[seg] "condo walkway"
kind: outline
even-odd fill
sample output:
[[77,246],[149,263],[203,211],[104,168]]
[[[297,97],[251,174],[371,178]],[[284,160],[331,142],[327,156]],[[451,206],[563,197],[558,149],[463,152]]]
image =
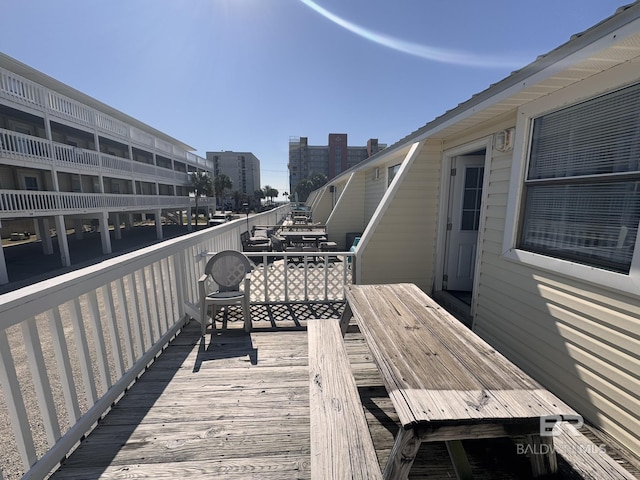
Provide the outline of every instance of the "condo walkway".
[[[232,312],[225,331],[220,330],[201,339],[199,322],[190,321],[63,464],[52,479],[172,478],[227,479],[310,479],[310,420],[306,320],[314,316],[337,318],[343,305],[273,305],[273,311],[255,311],[253,332],[245,333],[242,329],[243,323]],[[380,464],[384,465],[391,449],[398,421],[369,352],[356,325],[352,323],[345,338],[347,349],[358,386]],[[516,445],[505,439],[465,441],[464,445],[476,479],[530,478],[530,465],[527,456],[518,452]],[[456,477],[444,443],[422,444],[410,478],[448,479]],[[568,465],[559,457],[562,478],[581,478],[567,475]]]

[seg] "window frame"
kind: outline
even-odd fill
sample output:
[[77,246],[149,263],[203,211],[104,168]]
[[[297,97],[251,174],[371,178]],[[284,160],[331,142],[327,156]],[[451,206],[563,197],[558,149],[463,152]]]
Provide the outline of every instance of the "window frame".
[[529,158],[533,128],[533,121],[538,117],[558,110],[638,83],[636,70],[637,66],[621,65],[553,93],[523,106],[518,109],[513,153],[513,157],[505,227],[503,242],[503,258],[527,266],[547,271],[582,282],[586,282],[637,295],[640,285],[640,234],[637,235],[629,273],[619,273],[602,268],[517,248],[520,229],[524,220],[525,182],[529,166]]
[[387,186],[388,188],[391,184],[393,180],[397,175],[399,171],[402,164],[402,162],[392,165],[387,168]]

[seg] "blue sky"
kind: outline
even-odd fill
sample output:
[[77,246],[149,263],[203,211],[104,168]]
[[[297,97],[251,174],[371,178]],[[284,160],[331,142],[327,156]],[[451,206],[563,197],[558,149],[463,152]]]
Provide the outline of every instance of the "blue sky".
[[350,145],[362,146],[371,137],[389,145],[561,44],[614,13],[618,7],[631,2],[616,0],[545,0],[525,2],[510,0],[39,0],[3,1],[0,51],[19,60],[194,147],[198,156],[214,150],[252,151],[261,161],[262,184],[288,192],[288,142],[290,136],[307,136],[311,145],[326,145],[329,133],[347,133]]

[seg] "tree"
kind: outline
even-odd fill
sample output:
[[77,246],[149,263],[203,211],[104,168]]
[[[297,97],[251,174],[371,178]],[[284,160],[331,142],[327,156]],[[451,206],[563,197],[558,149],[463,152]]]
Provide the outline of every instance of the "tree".
[[315,189],[311,180],[307,179],[303,179],[295,186],[294,192],[297,193],[299,202],[305,202],[311,192]]
[[321,173],[316,173],[311,179],[311,181],[313,185],[314,190],[319,188],[323,186],[327,183],[327,176]]
[[238,212],[240,211],[240,207],[247,199],[248,198],[246,194],[238,190],[234,190],[232,194],[232,195],[234,202],[234,209],[237,213]]
[[290,200],[289,197],[289,193],[285,191],[285,192],[282,193],[282,195],[286,198],[284,199]]
[[312,179],[302,179],[296,186],[293,193],[298,193],[298,201],[305,202],[311,192],[318,189],[323,186],[327,183],[327,176],[321,173],[317,173],[310,178]]
[[264,196],[270,199],[270,203],[273,203],[273,198],[278,196],[279,194],[278,190],[268,185],[264,186],[266,187],[263,187]]
[[264,197],[265,199],[265,194],[263,190],[259,189],[257,190],[255,190],[253,196],[256,203],[257,208],[258,207],[261,205],[261,201]]
[[195,200],[195,208],[196,216],[195,225],[197,230],[199,213],[199,198],[202,196],[211,196],[213,193],[213,181],[207,172],[193,172],[191,175],[191,184],[190,191],[194,192]]
[[213,187],[215,194],[216,201],[216,205],[222,205],[221,199],[224,195],[225,189],[231,189],[233,185],[231,179],[225,174],[219,174],[214,178],[213,183]]

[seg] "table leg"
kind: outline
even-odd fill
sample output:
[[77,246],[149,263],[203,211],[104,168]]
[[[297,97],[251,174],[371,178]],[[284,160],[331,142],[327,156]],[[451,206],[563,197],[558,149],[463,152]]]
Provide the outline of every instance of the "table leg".
[[350,320],[353,316],[353,314],[350,306],[348,302],[346,302],[341,318],[340,322],[341,332],[343,337],[345,336],[348,326]]
[[461,441],[459,439],[445,442],[456,476],[457,480],[471,480],[473,477],[468,459]]
[[528,435],[527,437],[532,452],[530,457],[533,477],[536,478],[556,473],[558,468],[556,455],[553,445],[553,436]]
[[383,478],[386,480],[407,479],[412,466],[422,441],[415,434],[414,429],[407,430],[400,428],[396,436],[395,441],[383,473]]

